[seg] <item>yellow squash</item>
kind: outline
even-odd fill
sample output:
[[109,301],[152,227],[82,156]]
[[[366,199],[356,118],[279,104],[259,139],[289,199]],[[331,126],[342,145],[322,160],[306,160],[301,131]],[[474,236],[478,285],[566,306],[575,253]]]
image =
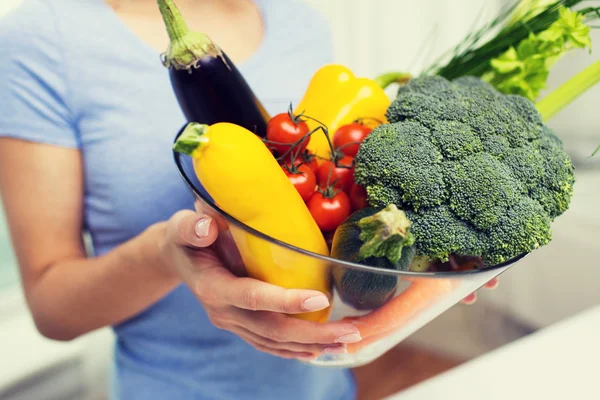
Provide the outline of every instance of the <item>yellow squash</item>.
[[[343,125],[351,123],[360,118],[371,118],[382,122],[386,121],[385,113],[390,104],[390,100],[381,86],[374,80],[366,78],[357,78],[346,66],[331,64],[321,68],[314,74],[303,98],[294,111],[298,114],[303,112],[308,116],[314,118],[327,126],[330,138],[334,135],[337,129]],[[329,157],[330,149],[326,137],[321,132],[316,132],[312,136],[307,149],[322,157]],[[311,130],[316,128],[320,125],[312,120],[306,120]]]
[[[299,248],[323,255],[328,255],[328,248],[321,232],[301,197],[281,168],[277,161],[258,136],[243,127],[229,123],[219,123],[209,126],[190,122],[175,146],[175,150],[190,154],[193,159],[195,171],[200,182],[219,207],[239,221],[266,235]],[[272,243],[232,224],[229,228],[250,277],[286,288],[319,290],[331,297],[330,269],[327,264],[313,257],[307,256]],[[303,319],[324,322],[329,318],[330,308],[322,311],[296,315]]]

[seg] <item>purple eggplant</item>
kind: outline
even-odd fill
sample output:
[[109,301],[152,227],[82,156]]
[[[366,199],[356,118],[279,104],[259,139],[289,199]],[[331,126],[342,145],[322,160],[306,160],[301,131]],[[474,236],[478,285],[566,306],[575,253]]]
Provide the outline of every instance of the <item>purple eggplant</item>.
[[169,47],[162,57],[163,64],[168,68],[171,83],[179,105],[188,121],[211,125],[220,122],[228,122],[242,126],[260,136],[265,137],[269,115],[233,62],[229,58],[208,36],[202,33],[190,31],[179,10],[172,0],[157,0],[170,40]]

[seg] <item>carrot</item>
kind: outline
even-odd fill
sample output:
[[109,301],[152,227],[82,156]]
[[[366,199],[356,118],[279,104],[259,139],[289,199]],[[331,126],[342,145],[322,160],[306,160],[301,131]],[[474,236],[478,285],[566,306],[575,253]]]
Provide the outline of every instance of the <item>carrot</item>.
[[424,309],[433,302],[452,291],[453,285],[451,279],[423,278],[408,278],[412,283],[406,290],[379,308],[366,315],[358,317],[348,317],[343,320],[346,322],[351,322],[357,326],[363,339],[362,341],[354,344],[348,345],[348,352],[355,352],[376,341],[388,335],[394,331],[400,328],[413,316]]

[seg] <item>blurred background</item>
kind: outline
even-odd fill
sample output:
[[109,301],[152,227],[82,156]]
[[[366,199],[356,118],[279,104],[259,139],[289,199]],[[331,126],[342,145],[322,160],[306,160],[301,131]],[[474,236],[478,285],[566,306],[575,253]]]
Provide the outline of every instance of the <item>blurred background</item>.
[[[575,193],[571,208],[555,222],[553,241],[501,276],[501,284],[497,290],[480,292],[478,303],[472,306],[457,305],[414,335],[406,342],[460,362],[477,356],[590,307],[600,304],[600,271],[598,267],[600,256],[600,215],[597,211],[600,197],[600,156],[588,158],[600,142],[600,84],[585,94],[554,118],[550,124],[563,140],[577,167]],[[407,0],[305,0],[321,11],[331,24],[334,37],[337,62],[348,65],[358,75],[373,77],[382,72],[399,70],[417,73],[437,56],[460,41],[469,30],[492,16],[505,1],[501,0],[422,0],[418,2]],[[18,272],[0,204],[0,400],[26,399],[97,400],[104,399],[113,336],[109,330],[98,331],[71,343],[54,343],[39,337],[29,317],[19,284]],[[553,68],[548,91],[558,86],[568,77],[600,58],[600,29],[591,33],[595,49],[591,55],[581,50],[568,55]],[[0,0],[0,18],[18,4],[20,0]],[[589,1],[598,5],[600,1]]]

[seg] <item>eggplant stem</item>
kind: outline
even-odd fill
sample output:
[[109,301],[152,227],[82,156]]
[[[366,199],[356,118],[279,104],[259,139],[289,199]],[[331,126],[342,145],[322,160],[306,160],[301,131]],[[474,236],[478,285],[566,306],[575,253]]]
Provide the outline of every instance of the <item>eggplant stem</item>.
[[157,0],[159,9],[164,20],[169,37],[172,42],[180,39],[189,33],[189,29],[183,17],[178,8],[172,0]]
[[165,53],[161,57],[164,66],[168,68],[171,67],[178,70],[187,70],[191,72],[191,67],[197,67],[197,62],[204,57],[221,58],[228,68],[230,68],[222,52],[218,47],[206,34],[190,31],[182,15],[173,0],[157,0],[160,11],[170,39],[169,45]]

